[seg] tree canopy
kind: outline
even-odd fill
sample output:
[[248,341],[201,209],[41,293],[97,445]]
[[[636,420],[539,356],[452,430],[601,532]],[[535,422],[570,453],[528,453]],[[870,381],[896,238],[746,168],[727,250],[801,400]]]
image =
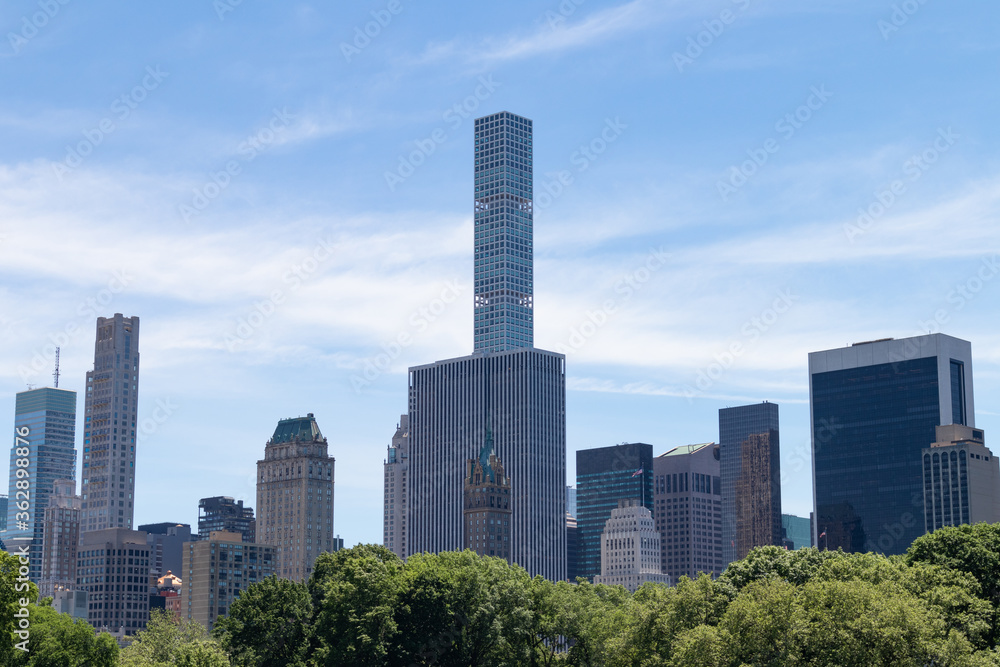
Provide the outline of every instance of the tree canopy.
[[469,551],[414,555],[405,562],[381,546],[364,545],[320,556],[309,582],[297,583],[272,577],[247,587],[209,636],[201,627],[158,612],[122,652],[109,635],[97,635],[86,625],[35,601],[37,591],[29,586],[32,652],[13,651],[19,597],[13,595],[19,570],[17,559],[0,553],[0,620],[13,640],[0,649],[0,664],[64,667],[227,667],[317,667],[329,665],[555,666],[654,667],[903,666],[1000,667],[997,626],[1000,603],[1000,526],[982,524],[942,529],[918,539],[903,557],[761,547],[729,566],[719,579],[682,577],[674,586],[647,583],[633,594],[620,587],[544,580],[500,559],[478,556]]

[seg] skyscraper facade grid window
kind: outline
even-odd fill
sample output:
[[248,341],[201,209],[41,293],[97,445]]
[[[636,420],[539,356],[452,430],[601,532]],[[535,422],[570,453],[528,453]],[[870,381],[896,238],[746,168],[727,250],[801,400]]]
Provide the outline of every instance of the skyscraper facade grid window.
[[97,319],[94,370],[87,372],[86,381],[85,412],[81,494],[82,498],[81,531],[121,528],[131,529],[133,524],[136,453],[137,393],[139,362],[139,317],[126,318],[117,312],[113,317]]
[[809,354],[810,392],[816,544],[818,548],[854,552],[874,551],[890,555],[903,553],[924,531],[923,451],[935,442],[936,426],[955,424],[974,427],[971,343],[942,334],[934,334],[897,340],[883,339]]
[[533,195],[532,120],[507,112],[502,112],[475,120],[475,351],[493,352],[533,346]]

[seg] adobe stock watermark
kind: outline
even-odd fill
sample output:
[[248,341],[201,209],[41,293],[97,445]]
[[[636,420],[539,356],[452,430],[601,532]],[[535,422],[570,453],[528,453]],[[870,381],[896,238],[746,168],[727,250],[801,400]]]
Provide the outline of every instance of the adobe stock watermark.
[[729,166],[729,175],[727,179],[717,181],[717,190],[724,203],[728,201],[729,197],[745,185],[769,160],[771,156],[779,152],[783,141],[788,141],[814,117],[815,112],[820,111],[833,95],[824,84],[810,87],[810,92],[804,103],[791,112],[786,114],[774,124],[774,130],[781,135],[777,138],[769,138],[759,147],[747,150],[748,159],[738,165]]
[[949,323],[954,312],[960,312],[982,292],[984,288],[1000,274],[1000,255],[994,254],[983,258],[974,273],[964,281],[958,283],[946,294],[945,299],[950,307],[937,309],[931,319],[918,321],[919,335],[925,335],[929,333],[942,333],[943,326]]
[[961,136],[950,127],[938,130],[938,135],[930,145],[921,152],[913,155],[901,165],[904,178],[894,179],[887,187],[878,189],[873,193],[874,199],[867,206],[858,209],[858,215],[854,223],[845,223],[843,229],[848,241],[853,244],[857,238],[868,232],[895,204],[908,191],[907,184],[916,182],[946,153],[952,148]]
[[171,398],[162,399],[161,397],[155,400],[155,407],[139,423],[137,427],[136,441],[137,445],[144,443],[147,439],[152,437],[163,425],[167,423],[177,410],[181,407],[173,402]]
[[765,308],[757,315],[746,321],[740,328],[738,337],[731,341],[724,350],[714,355],[714,360],[697,373],[693,384],[687,384],[682,391],[690,404],[694,398],[703,394],[714,386],[735,364],[748,350],[753,348],[762,335],[771,330],[784,314],[788,313],[800,297],[792,293],[790,287],[780,291],[769,306]]
[[555,11],[550,9],[545,11],[541,17],[553,31],[561,28],[568,18],[572,16],[577,10],[587,0],[562,0]]
[[268,321],[275,315],[281,305],[285,303],[289,293],[295,291],[319,271],[320,267],[333,256],[335,248],[334,242],[330,239],[319,239],[309,254],[302,260],[293,264],[282,276],[282,282],[288,288],[275,288],[264,298],[254,303],[253,308],[245,315],[237,319],[233,332],[226,335],[224,342],[228,352],[234,352],[239,345],[247,341]]
[[[414,140],[415,148],[408,153],[399,155],[397,167],[393,170],[385,170],[384,177],[390,192],[395,192],[396,188],[412,176],[436,151],[440,145],[445,143],[449,138],[448,130],[443,127],[437,127],[426,138]],[[492,74],[478,77],[479,84],[473,93],[444,112],[441,120],[448,125],[452,132],[456,130],[479,109],[480,105],[490,97],[502,84],[495,81]]]
[[180,214],[185,223],[189,223],[193,217],[201,213],[230,186],[234,178],[242,173],[244,167],[274,144],[297,117],[285,108],[279,109],[275,108],[268,123],[250,135],[238,145],[236,151],[240,158],[227,161],[223,168],[210,174],[209,179],[201,186],[194,189],[190,204],[179,204]]
[[884,41],[888,41],[893,33],[897,32],[908,23],[911,18],[926,4],[928,0],[903,0],[902,2],[893,4],[891,13],[888,19],[879,19],[877,26]]
[[373,20],[367,22],[362,26],[357,26],[354,31],[353,41],[349,42],[341,42],[340,49],[345,58],[346,62],[350,63],[355,56],[359,55],[391,24],[395,17],[402,13],[405,7],[401,0],[390,0],[383,9],[372,10],[370,14]]
[[437,297],[413,312],[408,320],[408,327],[402,330],[392,339],[381,344],[381,352],[362,360],[362,372],[353,374],[350,379],[351,385],[356,394],[360,394],[363,388],[370,386],[386,372],[390,370],[393,362],[414,342],[415,336],[428,330],[431,324],[444,314],[463,292],[465,288],[456,278],[447,282]]
[[32,39],[38,35],[60,11],[63,6],[69,4],[70,0],[38,0],[37,5],[40,11],[21,17],[20,30],[16,32],[10,31],[7,36],[14,56],[18,55],[28,43]]
[[[607,118],[601,131],[590,141],[580,145],[578,149],[570,156],[570,162],[576,169],[576,173],[583,173],[589,169],[627,129],[628,125],[622,122],[618,116],[613,119]],[[573,174],[570,170],[561,170],[557,172],[546,174],[546,178],[535,188],[534,210],[544,210],[550,207],[575,181]]]
[[642,264],[619,279],[613,286],[613,291],[617,296],[605,299],[597,309],[587,311],[584,319],[571,327],[566,342],[555,345],[556,352],[568,355],[581,349],[597,334],[626,303],[650,281],[655,273],[665,266],[671,255],[662,247],[651,249]]
[[812,457],[822,451],[824,447],[832,441],[836,434],[844,426],[835,417],[828,419],[822,418],[815,424],[811,445],[799,445],[788,458],[789,465],[781,465],[780,484],[788,484],[791,480],[793,475],[811,469]]
[[146,100],[149,94],[158,88],[170,73],[162,71],[160,65],[145,67],[146,73],[138,84],[126,93],[118,97],[108,106],[112,115],[102,118],[94,127],[82,131],[83,139],[76,144],[66,146],[66,155],[63,160],[52,165],[56,175],[61,182],[66,175],[83,164],[84,160],[94,152],[95,148],[103,143],[106,137],[118,129],[117,123],[124,122],[141,103]]
[[[732,25],[740,14],[728,8],[721,11],[717,18],[703,21],[704,29],[687,38],[687,46],[683,52],[675,51],[673,55],[673,61],[679,72],[683,73],[685,67],[691,65],[727,30],[728,26]],[[750,7],[752,0],[731,0],[740,12],[744,12]]]
[[213,8],[219,20],[224,21],[227,14],[232,12],[243,3],[243,0],[213,0]]
[[32,377],[40,372],[51,370],[57,347],[65,347],[83,331],[86,326],[96,324],[96,319],[108,310],[117,295],[123,292],[134,279],[123,270],[112,272],[112,276],[105,286],[92,296],[87,297],[79,303],[77,310],[77,318],[69,321],[60,329],[47,335],[48,343],[35,350],[28,365],[19,365],[17,370],[22,382],[27,383]]

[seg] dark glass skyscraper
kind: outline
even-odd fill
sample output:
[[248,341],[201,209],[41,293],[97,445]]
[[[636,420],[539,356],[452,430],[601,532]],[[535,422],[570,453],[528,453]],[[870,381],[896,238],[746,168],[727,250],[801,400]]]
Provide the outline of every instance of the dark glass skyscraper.
[[620,500],[633,500],[653,512],[653,445],[641,443],[627,443],[619,445],[576,451],[577,522],[578,532],[577,575],[592,580],[595,575],[601,574],[601,536],[613,509],[617,508]]
[[[16,439],[11,449],[9,476],[9,498],[7,512],[7,531],[3,537],[4,545],[11,550],[30,542],[31,555],[39,557],[30,559],[31,577],[37,581],[41,573],[40,555],[43,542],[44,515],[54,488],[54,481],[62,479],[75,481],[76,456],[75,435],[77,392],[47,387],[17,393],[15,400],[15,432],[26,434],[20,439]],[[26,470],[26,476],[18,477],[18,470]]]
[[887,339],[809,354],[809,360],[815,508],[816,546],[853,552],[873,551],[889,554],[902,554],[924,530],[923,513],[922,451],[935,441],[935,426],[955,423],[974,427],[971,343],[941,333],[898,340]]
[[532,120],[506,112],[501,112],[475,120],[475,350],[493,352],[533,346],[533,263]]
[[764,402],[719,410],[720,453],[720,472],[722,496],[722,540],[723,566],[742,558],[754,547],[771,545],[782,546],[782,536],[778,404]]

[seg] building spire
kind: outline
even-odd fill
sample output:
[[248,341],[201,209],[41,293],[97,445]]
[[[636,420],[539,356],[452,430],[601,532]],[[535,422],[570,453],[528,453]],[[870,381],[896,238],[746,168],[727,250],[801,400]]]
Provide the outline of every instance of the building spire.
[[495,481],[495,474],[490,464],[490,458],[493,453],[493,440],[491,427],[488,424],[486,431],[486,438],[480,453],[479,460],[485,475],[489,477],[490,481]]

